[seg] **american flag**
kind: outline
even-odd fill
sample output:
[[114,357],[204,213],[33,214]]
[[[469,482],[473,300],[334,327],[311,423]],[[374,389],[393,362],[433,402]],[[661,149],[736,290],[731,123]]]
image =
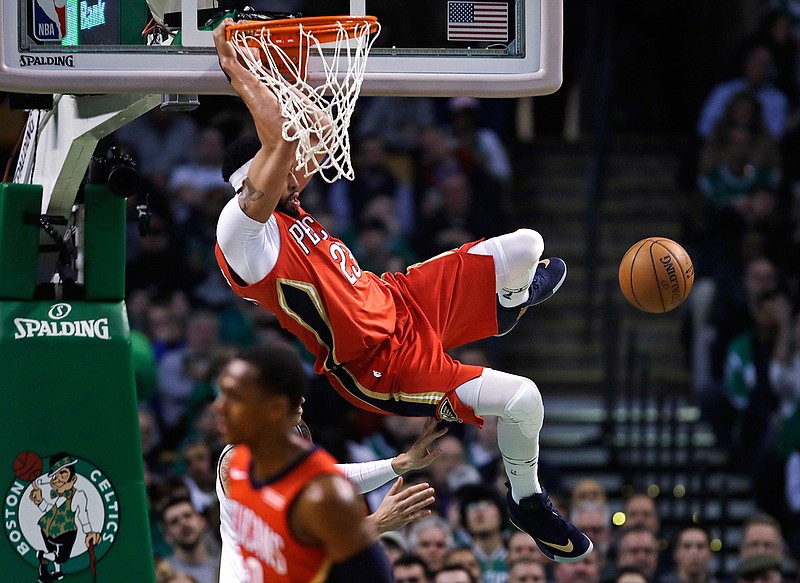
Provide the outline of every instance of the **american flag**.
[[484,41],[507,42],[508,38],[509,10],[507,2],[478,2],[448,1],[447,40],[452,41]]

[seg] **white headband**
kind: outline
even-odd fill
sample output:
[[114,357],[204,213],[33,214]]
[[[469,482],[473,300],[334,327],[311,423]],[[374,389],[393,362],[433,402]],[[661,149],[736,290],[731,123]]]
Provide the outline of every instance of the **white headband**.
[[254,159],[250,159],[230,175],[229,182],[233,187],[237,194],[242,190],[244,181],[248,174],[249,169]]

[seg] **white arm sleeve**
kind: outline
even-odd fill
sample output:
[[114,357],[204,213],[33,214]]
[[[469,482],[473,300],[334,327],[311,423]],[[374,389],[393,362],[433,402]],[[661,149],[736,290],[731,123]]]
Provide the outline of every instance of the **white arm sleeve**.
[[355,484],[358,489],[359,493],[365,493],[376,489],[397,477],[391,465],[392,459],[346,464],[340,464],[336,466],[349,480]]
[[226,205],[220,214],[217,227],[217,240],[228,264],[235,273],[249,285],[256,283],[268,275],[276,263],[280,249],[280,235],[277,222],[272,214],[266,224],[259,222],[247,216],[239,207],[237,199],[233,198]]

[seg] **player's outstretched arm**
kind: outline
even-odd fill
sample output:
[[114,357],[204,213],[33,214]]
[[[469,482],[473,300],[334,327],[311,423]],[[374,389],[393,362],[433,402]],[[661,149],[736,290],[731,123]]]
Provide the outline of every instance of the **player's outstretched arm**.
[[314,480],[299,494],[289,516],[289,523],[295,537],[307,544],[322,546],[333,564],[332,571],[338,575],[337,580],[346,580],[350,583],[390,583],[392,579],[389,565],[384,553],[375,541],[376,533],[374,525],[365,518],[363,504],[353,485],[341,475],[326,475]]
[[[353,482],[362,493],[371,491],[381,486],[397,476],[401,476],[410,471],[426,467],[441,456],[442,452],[439,448],[430,451],[433,442],[447,433],[447,428],[436,429],[437,422],[433,417],[426,421],[422,433],[408,450],[391,459],[360,463],[342,464],[337,466],[344,475]],[[368,517],[380,533],[398,529],[409,523],[429,515],[431,511],[427,508],[435,501],[433,489],[427,483],[414,485],[402,491],[403,479],[399,477],[374,513]]]
[[266,222],[274,210],[281,197],[287,190],[288,177],[294,164],[294,153],[297,143],[284,140],[282,136],[282,128],[284,121],[277,98],[272,91],[247,69],[241,63],[232,43],[226,39],[226,27],[235,23],[231,18],[225,18],[212,33],[221,67],[229,77],[232,87],[241,97],[253,118],[261,145],[261,149],[256,155],[251,166],[242,191],[239,195],[239,206],[248,216],[260,222]]
[[430,451],[430,447],[435,440],[443,436],[447,431],[447,427],[436,429],[436,420],[432,418],[426,422],[422,433],[408,451],[404,452],[393,458],[368,462],[364,462],[336,465],[339,470],[358,487],[360,493],[365,493],[377,489],[395,478],[413,470],[425,468],[438,458],[442,452],[438,448]]

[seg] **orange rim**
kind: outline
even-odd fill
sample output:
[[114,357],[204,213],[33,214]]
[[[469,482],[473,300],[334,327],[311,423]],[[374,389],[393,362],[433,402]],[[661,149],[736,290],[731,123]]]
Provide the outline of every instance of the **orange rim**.
[[290,41],[298,34],[301,24],[305,32],[312,33],[319,43],[326,43],[336,40],[340,30],[340,25],[352,39],[353,34],[357,27],[368,25],[370,35],[378,30],[378,22],[375,16],[362,16],[342,15],[340,16],[329,16],[307,17],[266,21],[240,21],[226,28],[226,37],[229,41],[235,31],[242,31],[248,36],[252,36],[257,30],[269,29],[271,36],[277,41]]

